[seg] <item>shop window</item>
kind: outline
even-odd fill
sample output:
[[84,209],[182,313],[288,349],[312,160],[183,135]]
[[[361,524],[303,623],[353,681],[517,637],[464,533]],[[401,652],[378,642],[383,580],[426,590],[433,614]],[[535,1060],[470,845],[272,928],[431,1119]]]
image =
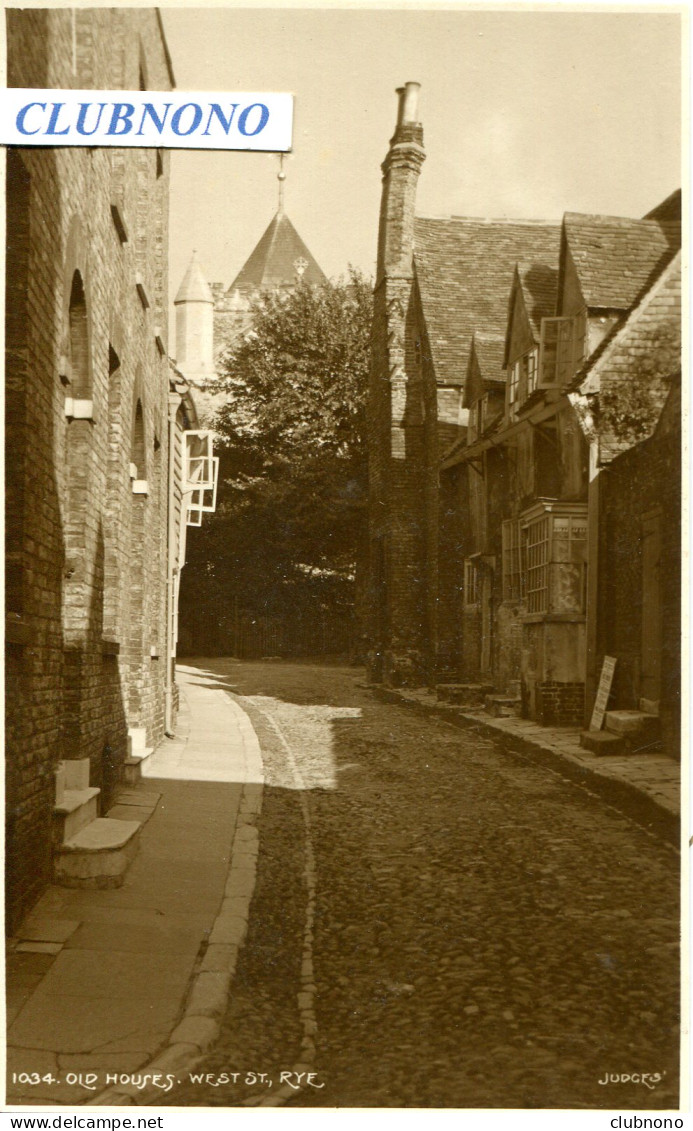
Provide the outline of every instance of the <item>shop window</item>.
[[527,598],[528,612],[548,612],[549,602],[549,521],[548,517],[541,517],[530,524],[527,528]]
[[586,507],[582,504],[562,504],[547,502],[539,502],[521,518],[521,532],[526,540],[526,597],[528,614],[584,614],[585,602],[587,532]]

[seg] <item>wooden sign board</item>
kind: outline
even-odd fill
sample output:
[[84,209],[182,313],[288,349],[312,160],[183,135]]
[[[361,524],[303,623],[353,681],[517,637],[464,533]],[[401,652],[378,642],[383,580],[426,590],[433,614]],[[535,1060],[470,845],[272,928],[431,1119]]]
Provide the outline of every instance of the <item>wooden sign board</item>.
[[609,698],[616,664],[616,658],[605,656],[603,664],[589,729],[598,731],[602,728]]

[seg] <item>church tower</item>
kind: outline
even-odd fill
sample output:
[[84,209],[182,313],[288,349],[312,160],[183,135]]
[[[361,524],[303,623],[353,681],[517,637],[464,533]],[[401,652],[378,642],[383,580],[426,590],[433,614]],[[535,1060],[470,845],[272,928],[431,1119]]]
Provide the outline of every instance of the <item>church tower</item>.
[[279,190],[278,207],[276,213],[251,254],[226,291],[221,284],[213,284],[215,304],[215,349],[221,348],[247,325],[249,308],[253,298],[269,292],[291,290],[302,281],[310,285],[319,285],[326,282],[326,277],[284,210],[284,182],[286,178],[281,154],[281,166],[278,174]]
[[174,301],[176,312],[176,364],[187,379],[202,385],[215,378],[214,351],[214,300],[194,250],[189,266]]
[[284,210],[284,183],[286,176],[282,164],[278,173],[279,195],[277,211],[252,252],[228,288],[221,282],[206,283],[195,252],[174,301],[176,309],[176,364],[186,378],[201,387],[215,378],[215,359],[227,344],[247,328],[251,302],[258,295],[280,291],[290,291],[302,281],[310,285],[320,285],[328,280]]

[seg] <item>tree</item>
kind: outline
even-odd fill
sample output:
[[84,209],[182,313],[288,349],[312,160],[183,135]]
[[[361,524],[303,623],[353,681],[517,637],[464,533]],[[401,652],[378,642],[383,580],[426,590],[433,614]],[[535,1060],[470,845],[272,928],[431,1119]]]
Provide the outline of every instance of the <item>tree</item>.
[[229,647],[238,608],[257,617],[282,615],[306,623],[317,616],[349,616],[353,608],[359,548],[365,534],[367,477],[365,433],[365,399],[372,306],[371,284],[353,269],[347,279],[314,287],[301,283],[293,290],[263,295],[251,307],[249,328],[228,347],[222,359],[219,389],[226,398],[214,421],[220,465],[220,485],[215,516],[191,539],[186,586],[194,579],[196,605],[206,602]]

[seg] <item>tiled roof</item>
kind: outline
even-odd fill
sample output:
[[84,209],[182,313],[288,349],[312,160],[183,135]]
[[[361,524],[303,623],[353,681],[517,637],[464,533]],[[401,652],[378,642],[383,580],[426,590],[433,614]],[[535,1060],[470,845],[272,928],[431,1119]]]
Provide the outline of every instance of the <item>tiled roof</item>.
[[530,324],[536,340],[540,339],[542,318],[555,315],[559,273],[557,265],[550,265],[541,261],[518,263],[518,275]]
[[[670,388],[670,379],[681,367],[681,257],[680,252],[662,272],[645,296],[607,341],[596,357],[585,366],[579,388],[581,394],[588,396],[600,395],[599,436],[600,462],[607,463],[620,453],[652,435],[656,427]],[[619,427],[618,418],[625,418],[625,424]]]
[[579,278],[582,294],[588,308],[626,310],[630,308],[671,259],[680,246],[680,225],[674,222],[661,222],[651,219],[630,219],[619,217],[566,213],[564,220],[565,235]]
[[299,277],[309,284],[320,284],[326,281],[326,277],[289,219],[283,212],[278,211],[243,267],[229,288],[229,295],[237,290],[246,294],[283,287],[295,287]]
[[475,332],[473,336],[473,347],[483,381],[504,383],[505,379],[503,371],[504,339],[501,335],[492,335]]
[[558,257],[560,228],[558,224],[540,222],[469,219],[465,218],[445,219],[416,218],[415,227],[415,266],[437,380],[444,383],[460,384],[464,382],[472,332],[503,336],[506,326],[508,301],[515,263],[519,260],[553,261]]

